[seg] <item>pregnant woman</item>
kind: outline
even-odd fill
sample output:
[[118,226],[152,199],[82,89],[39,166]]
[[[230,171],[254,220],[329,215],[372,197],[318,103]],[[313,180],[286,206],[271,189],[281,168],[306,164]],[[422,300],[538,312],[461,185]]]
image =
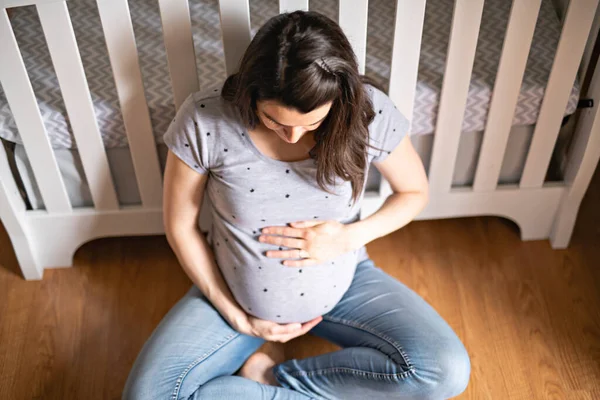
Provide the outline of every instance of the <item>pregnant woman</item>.
[[[350,45],[337,23],[317,13],[300,11],[273,17],[259,30],[244,55],[238,71],[217,88],[192,93],[182,105],[164,137],[169,150],[164,182],[164,220],[168,241],[194,286],[166,315],[142,349],[126,383],[123,399],[303,399],[444,399],[458,395],[466,388],[470,372],[470,360],[462,343],[438,313],[413,291],[378,268],[369,258],[364,245],[409,223],[427,203],[427,181],[423,166],[408,137],[408,122],[382,90],[360,73]],[[267,352],[259,350],[265,341],[282,343],[309,332],[337,344],[342,350],[305,359],[281,360],[273,349]],[[387,178],[394,192],[376,213],[364,220],[357,219],[371,163]],[[205,237],[198,227],[199,209],[205,194],[211,199],[212,227]]]

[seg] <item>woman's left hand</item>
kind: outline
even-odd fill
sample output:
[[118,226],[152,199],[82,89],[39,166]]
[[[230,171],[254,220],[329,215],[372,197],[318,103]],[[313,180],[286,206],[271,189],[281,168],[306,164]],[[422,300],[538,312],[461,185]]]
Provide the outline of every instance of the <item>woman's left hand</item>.
[[258,241],[289,248],[276,251],[267,251],[266,256],[272,258],[278,258],[293,259],[284,261],[283,264],[287,266],[302,267],[321,263],[353,250],[353,239],[347,226],[337,221],[304,221],[291,223],[289,227],[268,227],[263,229]]

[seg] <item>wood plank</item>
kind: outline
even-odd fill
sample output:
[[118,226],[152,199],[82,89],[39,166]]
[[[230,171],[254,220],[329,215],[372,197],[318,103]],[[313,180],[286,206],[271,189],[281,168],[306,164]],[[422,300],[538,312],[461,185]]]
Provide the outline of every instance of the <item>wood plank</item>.
[[478,161],[473,188],[477,192],[494,190],[497,185],[516,106],[520,91],[538,15],[542,0],[532,0],[530,1],[513,1],[505,39],[495,82],[484,134]]
[[225,59],[226,72],[228,76],[238,71],[240,62],[246,49],[249,46],[251,39],[249,0],[219,0],[220,21]]
[[[390,80],[388,94],[390,98],[397,107],[410,122],[409,129],[412,124],[412,119],[417,80],[426,1],[422,0],[397,0],[391,64]],[[393,191],[386,179],[382,177],[378,194],[383,198],[387,198]]]
[[368,6],[368,0],[339,0],[339,24],[347,37],[356,55],[360,74],[365,74],[367,36]]
[[298,10],[309,11],[309,0],[279,0],[279,5],[280,13],[292,12]]
[[120,104],[138,185],[143,205],[149,207],[159,207],[162,203],[162,179],[155,142],[139,64],[138,55],[128,4],[126,0],[97,0],[98,8],[104,32],[107,47]]
[[521,188],[540,188],[543,184],[569,98],[590,30],[599,0],[570,1],[561,35],[536,126],[520,183]]
[[39,108],[13,32],[5,9],[1,9],[0,14],[0,53],[2,57],[0,64],[0,80],[6,97],[8,101],[20,135],[23,142],[44,202],[46,210],[53,213],[69,213],[71,209],[70,201],[49,140]]
[[72,130],[74,135],[86,178],[95,207],[100,210],[109,210],[118,209],[119,205],[103,142],[96,118],[93,105],[66,3],[65,1],[38,5],[37,10],[60,86]]
[[462,126],[479,32],[484,0],[457,0],[455,4],[449,46],[437,120],[429,174],[430,187],[431,193],[444,193],[450,191],[458,147],[461,135]]
[[177,110],[185,100],[189,94],[199,90],[199,86],[189,7],[188,0],[158,0],[159,8],[161,16],[164,40],[175,105]]

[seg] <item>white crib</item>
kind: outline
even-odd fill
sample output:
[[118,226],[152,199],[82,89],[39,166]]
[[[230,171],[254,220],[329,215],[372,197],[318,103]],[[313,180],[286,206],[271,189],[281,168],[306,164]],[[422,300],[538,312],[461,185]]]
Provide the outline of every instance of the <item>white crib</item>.
[[[118,201],[66,3],[62,0],[1,0],[0,31],[0,80],[24,144],[45,205],[45,210],[28,210],[13,176],[4,147],[0,146],[0,217],[9,234],[25,279],[41,279],[44,268],[70,266],[75,250],[82,244],[98,237],[162,234],[161,173],[145,95],[129,8],[126,0],[97,0],[99,12],[123,117],[141,199],[140,206],[121,206]],[[473,184],[467,187],[454,188],[452,182],[482,13],[484,0],[455,0],[452,25],[429,172],[432,199],[419,218],[424,219],[485,215],[508,217],[519,225],[523,240],[550,238],[553,248],[568,246],[580,203],[600,157],[600,69],[596,60],[590,64],[598,30],[598,0],[571,0],[566,11],[561,36],[520,182],[516,185],[499,185],[499,176],[520,86],[525,68],[541,0],[514,0],[512,6]],[[36,5],[95,207],[72,207],[64,185],[6,9],[31,4]],[[397,0],[391,68],[389,96],[406,116],[412,116],[426,0]],[[199,89],[187,0],[158,0],[175,106],[179,107],[188,94]],[[594,100],[593,106],[575,113],[574,141],[568,153],[563,182],[546,183],[545,179],[571,89],[577,75],[581,82],[590,81],[583,95]],[[248,0],[220,0],[219,6],[226,71],[232,74],[251,38]],[[339,22],[353,44],[363,74],[365,69],[368,0],[339,0]],[[377,191],[366,193],[362,211],[363,217],[375,212],[392,190],[384,180]],[[308,0],[279,0],[280,12],[308,8]]]

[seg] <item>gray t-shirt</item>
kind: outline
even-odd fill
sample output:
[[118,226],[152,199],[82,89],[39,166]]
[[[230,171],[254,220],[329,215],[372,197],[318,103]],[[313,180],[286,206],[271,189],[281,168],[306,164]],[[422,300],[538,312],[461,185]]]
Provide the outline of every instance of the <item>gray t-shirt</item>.
[[[238,109],[220,96],[220,87],[214,87],[191,94],[181,106],[164,136],[165,142],[172,152],[198,173],[210,175],[205,192],[211,200],[212,228],[208,235],[218,265],[237,302],[249,313],[260,318],[282,323],[307,321],[330,311],[339,301],[350,286],[357,264],[368,257],[365,248],[344,254],[321,264],[302,268],[284,266],[281,259],[267,258],[265,254],[267,250],[277,250],[279,246],[258,242],[261,229],[268,226],[285,226],[294,221],[311,220],[336,220],[342,223],[357,221],[364,190],[358,203],[353,203],[351,184],[338,178],[331,194],[324,191],[316,183],[316,165],[313,159],[291,162],[276,160],[265,155],[255,146],[243,124]],[[370,142],[382,151],[369,148],[368,162],[383,161],[407,133],[409,122],[396,108],[388,96],[374,87],[366,85],[377,115],[369,127]]]

